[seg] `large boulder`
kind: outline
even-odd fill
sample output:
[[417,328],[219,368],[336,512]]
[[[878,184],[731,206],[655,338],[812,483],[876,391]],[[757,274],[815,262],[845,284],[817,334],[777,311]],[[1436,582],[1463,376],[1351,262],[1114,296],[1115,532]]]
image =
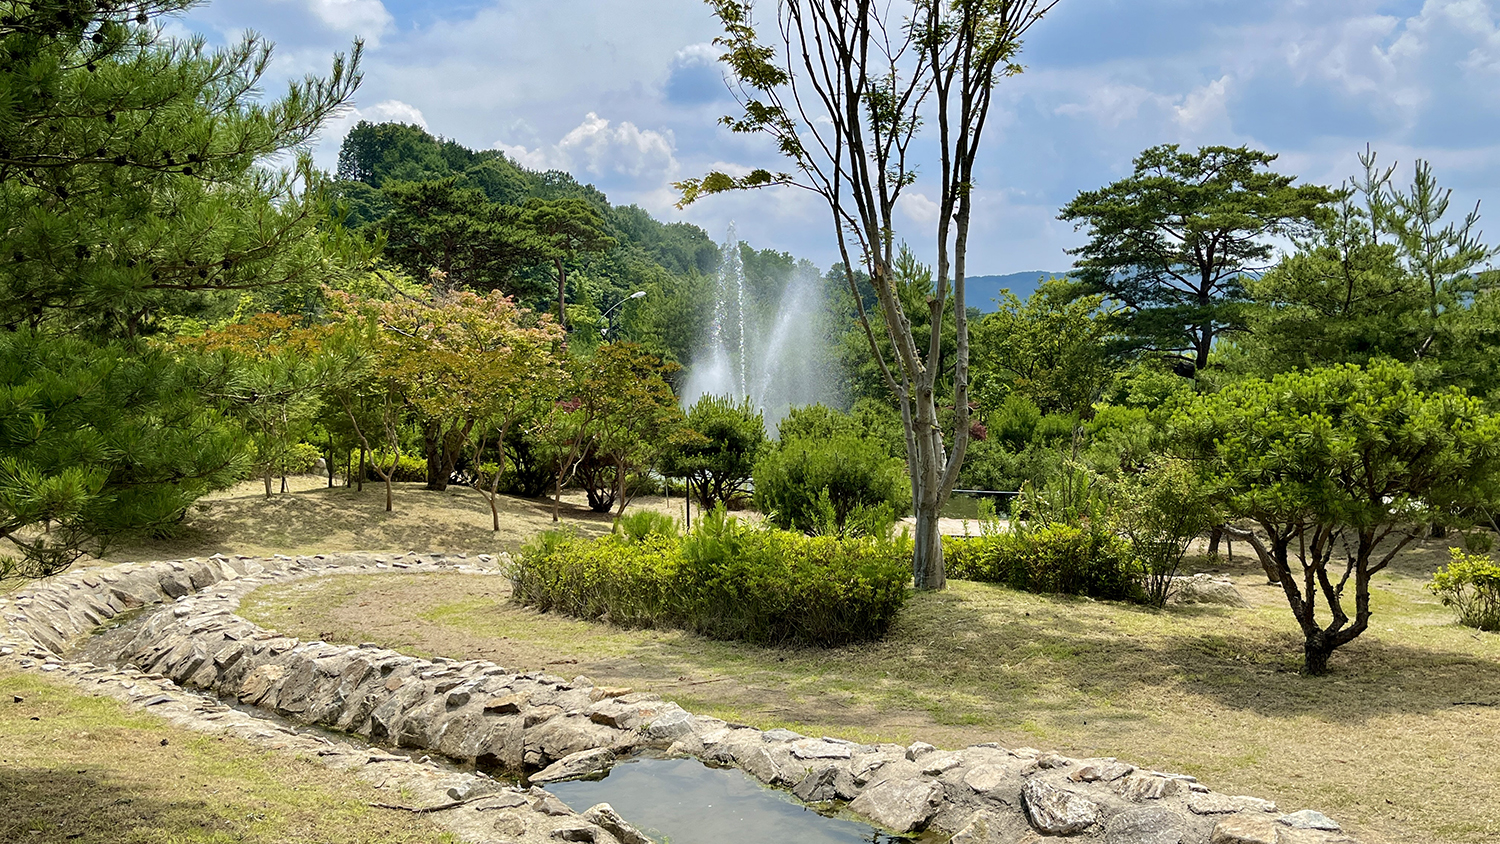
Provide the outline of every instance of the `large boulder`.
[[1110,818],[1106,826],[1105,837],[1106,844],[1182,844],[1186,828],[1183,818],[1178,813],[1162,807],[1140,807],[1126,810]]
[[1054,786],[1040,779],[1029,779],[1022,790],[1025,808],[1033,826],[1039,831],[1049,835],[1070,835],[1080,833],[1095,825],[1101,818],[1101,806],[1073,790]]
[[880,781],[866,789],[849,806],[850,810],[873,821],[879,826],[900,833],[905,833],[923,830],[941,806],[943,795],[942,785],[931,781],[903,779],[889,779]]
[[1234,607],[1248,607],[1249,603],[1238,591],[1231,580],[1206,574],[1198,574],[1190,576],[1174,578],[1168,600],[1169,605],[1212,605]]

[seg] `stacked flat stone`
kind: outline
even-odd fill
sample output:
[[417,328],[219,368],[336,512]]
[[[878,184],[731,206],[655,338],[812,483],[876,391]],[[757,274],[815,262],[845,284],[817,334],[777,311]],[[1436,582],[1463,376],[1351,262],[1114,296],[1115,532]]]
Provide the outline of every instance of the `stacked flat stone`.
[[[120,612],[157,603],[170,604],[143,623],[120,657],[139,668],[130,681],[155,683],[154,691],[194,687],[275,712],[286,718],[358,735],[384,745],[427,750],[454,759],[526,773],[539,784],[597,773],[623,755],[650,750],[737,766],[766,784],[784,787],[806,803],[847,802],[849,810],[892,832],[946,832],[959,844],[1022,844],[1053,835],[1118,844],[1354,844],[1335,822],[1312,810],[1283,814],[1271,801],[1215,793],[1190,776],[1144,770],[1112,758],[1072,759],[1035,750],[986,744],[945,752],[924,743],[867,745],[779,730],[766,731],[691,714],[653,694],[596,686],[586,679],[511,672],[490,662],[415,658],[370,644],[355,646],[300,640],[266,631],[235,614],[243,596],[269,583],[327,573],[388,573],[396,569],[503,575],[499,562],[487,557],[353,554],[291,558],[213,558],[83,571],[41,583],[0,604],[0,656],[12,652],[21,667],[55,671],[67,666],[58,655],[68,643]],[[487,800],[558,840],[635,842],[635,834],[605,805],[576,816],[546,793],[497,789]],[[214,702],[207,707],[222,718],[225,707]]]

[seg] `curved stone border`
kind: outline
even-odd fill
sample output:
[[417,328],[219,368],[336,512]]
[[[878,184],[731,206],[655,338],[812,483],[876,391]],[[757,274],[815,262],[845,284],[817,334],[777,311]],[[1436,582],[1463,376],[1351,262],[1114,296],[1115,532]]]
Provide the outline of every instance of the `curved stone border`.
[[[940,831],[962,844],[1012,844],[1036,840],[1038,833],[1128,844],[1353,844],[1334,822],[1313,810],[1283,815],[1270,801],[1216,794],[1189,776],[1143,770],[1112,758],[1072,759],[1027,748],[1005,749],[991,743],[945,752],[924,743],[867,745],[779,730],[765,731],[691,714],[653,694],[594,687],[587,679],[512,673],[488,661],[421,660],[373,645],[345,646],[296,639],[262,630],[234,613],[243,597],[266,583],[326,573],[393,573],[404,569],[496,574],[499,566],[489,557],[354,554],[326,557],[191,560],[79,572],[48,581],[0,605],[0,618],[30,643],[0,642],[0,656],[19,647],[44,671],[67,643],[120,611],[171,598],[173,607],[148,619],[123,655],[148,673],[140,677],[208,689],[306,723],[319,724],[400,747],[412,747],[532,774],[538,783],[600,771],[623,754],[650,748],[740,767],[765,783],[785,787],[806,802],[847,801],[850,810],[894,832]],[[585,823],[569,813],[553,835],[567,840],[634,841],[628,826],[610,831],[618,819],[595,808]],[[535,816],[561,803],[540,791],[508,809]]]

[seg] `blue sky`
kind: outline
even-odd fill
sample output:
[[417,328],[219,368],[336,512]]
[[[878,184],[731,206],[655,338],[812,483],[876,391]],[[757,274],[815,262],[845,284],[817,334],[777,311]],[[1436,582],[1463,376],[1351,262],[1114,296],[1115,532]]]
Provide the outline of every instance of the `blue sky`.
[[[1500,199],[1500,0],[1064,0],[1031,34],[1021,56],[1027,73],[1002,83],[982,154],[969,266],[973,274],[1065,269],[1081,236],[1054,216],[1078,191],[1096,188],[1128,173],[1133,155],[1156,143],[1248,145],[1280,154],[1279,169],[1313,182],[1335,184],[1352,173],[1367,143],[1409,180],[1412,159],[1428,158],[1461,207]],[[778,166],[775,152],[762,140],[728,134],[714,120],[732,108],[714,60],[715,23],[704,4],[692,0],[213,0],[170,25],[174,33],[198,32],[219,43],[252,28],[277,43],[271,91],[293,76],[326,71],[331,56],[359,36],[366,40],[365,80],[351,112],[327,130],[315,153],[330,168],[343,134],[357,119],[413,121],[474,148],[500,148],[531,167],[560,167],[604,190],[615,203],[638,203],[660,218],[690,220],[720,239],[730,220],[755,246],[789,251],[827,267],[835,258],[827,212],[814,198],[792,189],[713,198],[678,212],[669,183],[720,166]],[[920,180],[900,213],[901,233],[921,254],[931,250],[932,192]],[[1497,216],[1488,228],[1500,233],[1500,206],[1485,206]]]

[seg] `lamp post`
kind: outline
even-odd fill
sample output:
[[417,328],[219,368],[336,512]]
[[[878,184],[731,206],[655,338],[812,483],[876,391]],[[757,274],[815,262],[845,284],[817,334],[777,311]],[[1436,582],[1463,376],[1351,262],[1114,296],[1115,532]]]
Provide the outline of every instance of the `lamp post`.
[[634,292],[606,310],[602,316],[605,321],[605,325],[601,330],[601,337],[607,337],[610,324],[610,315],[622,305],[628,301],[641,298],[647,295],[647,291],[643,290],[639,290]]

